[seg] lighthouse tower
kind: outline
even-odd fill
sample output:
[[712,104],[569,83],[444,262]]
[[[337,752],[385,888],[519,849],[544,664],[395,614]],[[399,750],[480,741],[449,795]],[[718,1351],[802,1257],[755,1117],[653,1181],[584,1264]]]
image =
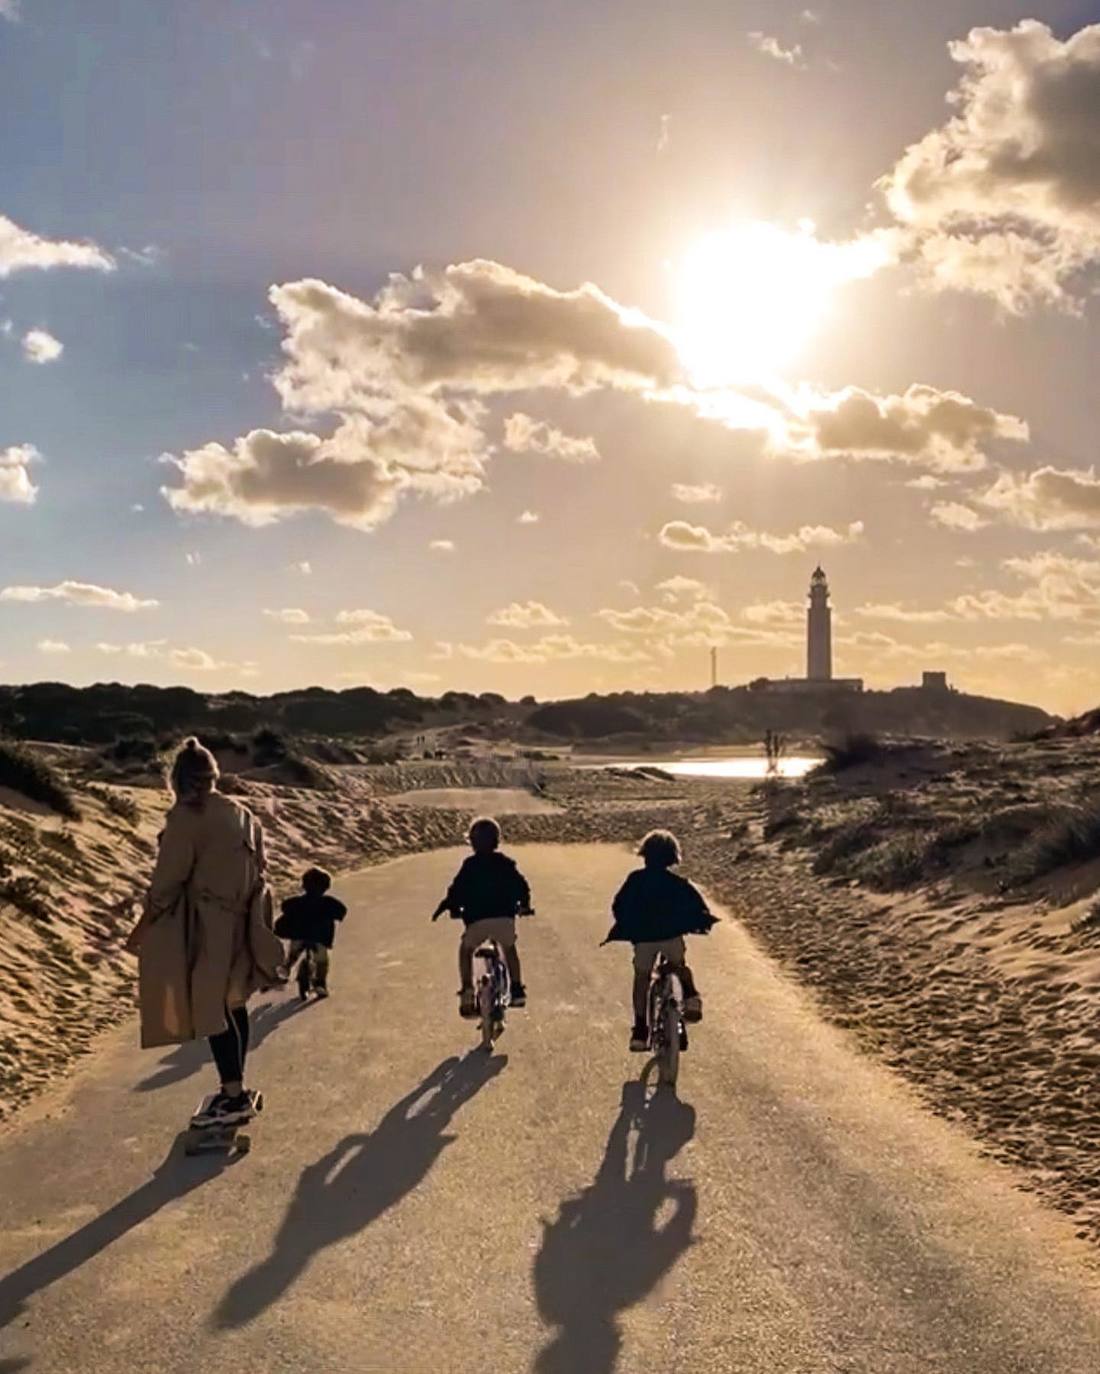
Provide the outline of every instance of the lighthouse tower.
[[807,623],[807,680],[814,682],[827,682],[832,680],[831,610],[829,602],[829,588],[824,570],[818,565],[811,577]]

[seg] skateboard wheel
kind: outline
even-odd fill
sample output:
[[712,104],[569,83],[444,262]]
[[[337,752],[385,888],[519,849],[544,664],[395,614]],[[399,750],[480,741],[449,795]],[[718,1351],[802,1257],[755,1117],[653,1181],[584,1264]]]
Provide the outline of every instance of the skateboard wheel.
[[242,1154],[250,1152],[252,1142],[250,1134],[244,1133],[239,1133],[236,1138],[235,1145],[237,1152]]

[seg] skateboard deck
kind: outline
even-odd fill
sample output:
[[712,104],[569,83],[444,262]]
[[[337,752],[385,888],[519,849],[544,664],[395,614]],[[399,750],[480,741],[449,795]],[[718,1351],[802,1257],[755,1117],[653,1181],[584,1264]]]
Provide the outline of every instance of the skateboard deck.
[[[184,1148],[187,1155],[195,1155],[211,1149],[218,1149],[240,1154],[247,1153],[251,1148],[252,1140],[250,1130],[252,1121],[223,1124],[196,1125],[193,1119],[186,1133]],[[262,1112],[264,1104],[263,1093],[253,1093],[253,1105],[255,1114]],[[215,1095],[209,1094],[203,1098],[193,1115],[197,1116],[208,1108]]]

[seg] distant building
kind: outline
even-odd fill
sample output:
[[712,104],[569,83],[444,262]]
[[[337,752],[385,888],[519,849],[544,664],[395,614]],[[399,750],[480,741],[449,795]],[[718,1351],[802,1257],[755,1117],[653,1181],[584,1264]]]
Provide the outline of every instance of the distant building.
[[950,690],[946,672],[938,671],[923,671],[921,687],[923,691],[946,693]]
[[809,591],[809,602],[807,616],[807,681],[815,683],[832,681],[831,608],[829,602],[829,589],[825,573],[819,565],[812,574]]

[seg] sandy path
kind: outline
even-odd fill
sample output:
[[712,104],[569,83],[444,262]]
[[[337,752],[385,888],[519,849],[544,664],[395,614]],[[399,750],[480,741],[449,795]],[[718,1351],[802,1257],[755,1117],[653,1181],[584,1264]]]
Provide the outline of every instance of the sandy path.
[[636,1078],[642,1061],[625,1053],[626,951],[595,948],[606,927],[606,901],[630,859],[608,845],[515,850],[533,883],[539,915],[521,930],[532,1006],[513,1015],[498,1059],[462,1058],[473,1034],[454,1014],[454,930],[426,920],[460,853],[446,851],[381,867],[339,884],[352,909],[335,954],[333,1000],[303,1009],[278,996],[260,1013],[252,1076],[269,1094],[254,1153],[237,1163],[183,1159],[171,1142],[207,1079],[201,1052],[139,1053],[131,1026],[113,1034],[64,1089],[35,1103],[1,1139],[0,1370],[178,1374],[209,1367],[352,1374],[419,1374],[482,1367],[537,1374],[630,1374],[647,1368],[722,1374],[1093,1374],[1100,1341],[1099,1280],[1066,1222],[1011,1188],[1011,1173],[982,1159],[962,1132],[928,1115],[890,1073],[855,1053],[734,923],[722,924],[694,953],[709,1012],[684,1063],[680,1099],[646,1100]]

